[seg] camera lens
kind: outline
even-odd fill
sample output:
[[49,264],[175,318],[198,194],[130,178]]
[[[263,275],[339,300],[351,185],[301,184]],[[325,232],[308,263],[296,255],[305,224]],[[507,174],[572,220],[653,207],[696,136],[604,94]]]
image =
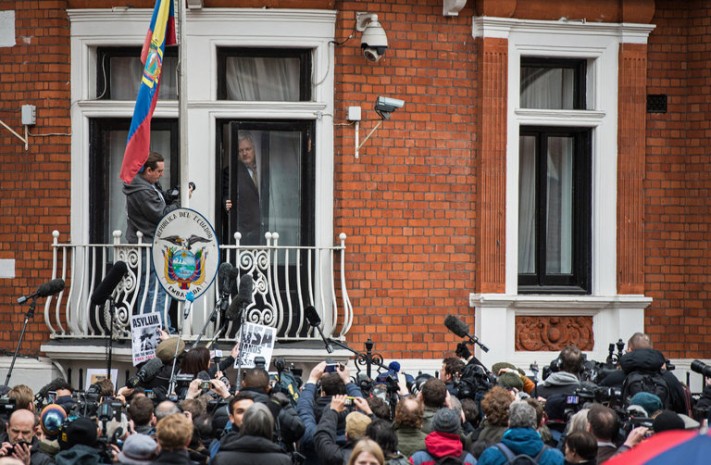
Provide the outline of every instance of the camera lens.
[[711,366],[707,365],[701,361],[699,360],[694,360],[691,364],[691,369],[695,372],[701,374],[706,377],[711,377]]

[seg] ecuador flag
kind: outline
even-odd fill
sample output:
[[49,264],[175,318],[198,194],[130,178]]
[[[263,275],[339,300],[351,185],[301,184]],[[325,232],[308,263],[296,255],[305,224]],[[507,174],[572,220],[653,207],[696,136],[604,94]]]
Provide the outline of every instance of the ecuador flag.
[[174,45],[176,42],[173,0],[157,0],[141,54],[141,60],[144,66],[141,82],[128,135],[127,145],[125,151],[120,174],[120,178],[126,183],[130,183],[142,167],[148,157],[150,142],[150,122],[157,102],[165,45]]

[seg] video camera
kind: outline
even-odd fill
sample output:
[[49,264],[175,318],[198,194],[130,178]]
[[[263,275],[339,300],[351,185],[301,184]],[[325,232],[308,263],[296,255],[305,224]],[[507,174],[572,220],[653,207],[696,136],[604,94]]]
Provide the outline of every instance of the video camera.
[[[180,196],[180,187],[181,186],[177,185],[163,192],[165,198],[166,204],[170,204],[174,203],[179,200]],[[191,181],[188,184],[190,190],[195,192],[196,188],[195,183]]]

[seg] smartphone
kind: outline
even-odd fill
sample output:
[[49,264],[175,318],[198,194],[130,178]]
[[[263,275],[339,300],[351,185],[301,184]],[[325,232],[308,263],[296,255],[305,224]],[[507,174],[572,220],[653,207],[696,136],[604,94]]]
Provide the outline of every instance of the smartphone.
[[324,372],[328,373],[332,373],[337,371],[338,369],[338,363],[330,363],[325,366]]
[[48,391],[47,396],[48,403],[51,404],[55,403],[57,395],[56,396],[56,391]]
[[567,404],[570,405],[575,405],[579,404],[579,397],[574,395],[570,395],[572,396],[567,396]]
[[211,389],[211,385],[210,381],[202,381],[200,384],[200,389],[203,390],[207,390]]

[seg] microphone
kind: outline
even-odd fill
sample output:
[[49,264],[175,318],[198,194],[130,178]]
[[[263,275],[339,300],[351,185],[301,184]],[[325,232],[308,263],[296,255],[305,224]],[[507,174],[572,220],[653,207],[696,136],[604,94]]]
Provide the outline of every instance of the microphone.
[[157,357],[155,357],[144,364],[138,372],[127,380],[126,387],[135,388],[140,384],[144,384],[150,382],[160,372],[164,365],[161,359]]
[[254,300],[252,295],[254,286],[253,277],[249,274],[244,274],[240,280],[238,295],[234,298],[225,315],[228,320],[236,321],[240,318],[241,312]]
[[218,269],[218,274],[220,289],[220,293],[223,295],[231,295],[234,287],[234,281],[238,275],[238,270],[234,266],[229,263],[225,262],[220,265]]
[[318,332],[324,343],[326,349],[329,354],[333,352],[333,348],[332,346],[325,337],[320,327],[321,321],[320,317],[314,306],[308,306],[305,310],[305,316],[310,326],[314,327]]
[[113,292],[116,287],[128,271],[127,264],[123,261],[117,261],[110,270],[102,281],[97,287],[91,297],[92,304],[97,305],[103,305]]
[[488,352],[490,350],[486,346],[479,341],[477,337],[469,335],[469,329],[468,325],[456,317],[452,315],[448,315],[444,320],[444,324],[447,328],[450,331],[459,337],[463,338],[467,338],[472,343],[478,344],[484,352]]
[[184,315],[184,319],[187,319],[189,315],[193,302],[195,298],[193,293],[194,292],[190,291],[186,293],[184,306],[183,307],[184,312],[183,315]]
[[30,299],[40,297],[47,297],[53,295],[62,291],[65,287],[65,281],[62,279],[53,279],[39,286],[37,290],[32,294],[27,296],[23,296],[17,299],[17,302],[21,304],[25,302]]

